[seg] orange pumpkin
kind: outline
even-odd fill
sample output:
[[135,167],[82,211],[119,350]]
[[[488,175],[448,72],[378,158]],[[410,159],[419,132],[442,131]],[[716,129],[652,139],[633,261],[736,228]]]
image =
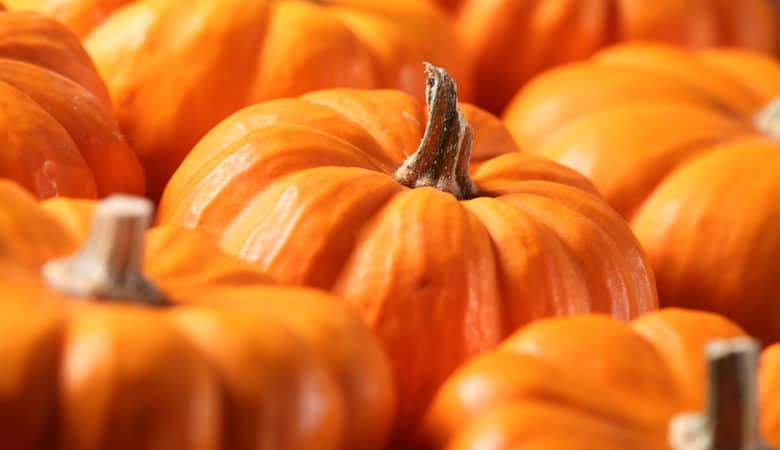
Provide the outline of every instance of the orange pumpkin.
[[628,219],[650,256],[657,277],[661,305],[710,310],[728,316],[767,344],[780,340],[780,302],[776,301],[780,284],[780,268],[775,259],[780,250],[780,175],[780,113],[773,99],[780,95],[780,65],[772,58],[741,50],[711,50],[695,53],[667,46],[632,44],[606,50],[589,61],[557,69],[537,78],[518,94],[506,114],[506,122],[521,146],[578,170],[590,177],[612,206]]
[[272,286],[257,269],[220,253],[212,243],[198,232],[160,226],[148,233],[148,247],[142,256],[145,226],[150,219],[151,204],[138,198],[111,197],[96,207],[91,233],[74,257],[56,260],[80,240],[58,221],[74,220],[89,208],[81,200],[73,208],[59,198],[47,208],[63,218],[55,219],[19,188],[7,182],[0,182],[1,237],[6,238],[15,232],[16,247],[3,246],[0,256],[0,338],[4,344],[0,356],[4,376],[0,389],[0,432],[4,433],[3,449],[50,448],[125,450],[179,449],[184,450],[255,449],[383,449],[393,417],[394,399],[389,364],[365,325],[341,302],[317,291]]
[[466,86],[468,73],[459,52],[453,24],[444,12],[419,0],[396,0],[388,3],[371,0],[287,1],[271,0],[189,0],[185,5],[179,0],[132,1],[128,0],[10,0],[9,7],[42,11],[62,20],[84,37],[87,47],[109,87],[121,127],[138,153],[147,172],[150,196],[158,198],[166,183],[187,153],[210,129],[233,112],[259,101],[299,95],[312,90],[337,87],[372,88],[391,87],[409,91],[422,99],[424,80],[417,68],[423,59],[448,67]]
[[557,164],[519,151],[498,119],[468,104],[458,107],[454,81],[441,69],[428,66],[428,119],[424,109],[413,97],[399,91],[325,90],[298,98],[269,101],[240,111],[211,131],[188,156],[165,190],[158,217],[160,222],[202,229],[214,237],[227,252],[253,262],[284,283],[322,287],[338,293],[359,310],[390,352],[401,393],[402,430],[414,423],[440,381],[468,357],[491,348],[517,326],[542,316],[601,311],[626,320],[656,307],[653,279],[641,250],[624,221],[594,194],[585,178]]
[[[587,315],[568,318],[543,319],[519,330],[494,351],[472,360],[450,377],[438,392],[421,428],[420,438],[424,448],[456,450],[497,450],[522,448],[532,450],[616,449],[658,450],[666,448],[671,419],[686,410],[701,410],[704,406],[707,369],[703,355],[707,342],[744,336],[744,331],[723,317],[705,312],[668,308],[642,316],[628,325],[603,315]],[[764,351],[761,370],[763,434],[777,447],[780,427],[769,411],[777,409],[777,391],[767,389],[768,384],[778,384],[772,376],[780,367],[774,357],[780,345]]]
[[695,48],[718,46],[738,46],[776,53],[780,48],[780,20],[775,10],[774,0],[500,0],[436,0],[456,12],[459,32],[473,62],[477,104],[494,112],[500,112],[518,89],[535,75],[554,66],[587,58],[604,47],[626,41],[657,41]]
[[89,57],[74,35],[55,21],[32,13],[6,12],[0,10],[0,106],[2,110],[0,140],[0,177],[13,179],[40,198],[62,195],[90,198],[121,192],[136,194],[144,194],[144,176],[140,163],[119,132],[112,114],[107,92]]

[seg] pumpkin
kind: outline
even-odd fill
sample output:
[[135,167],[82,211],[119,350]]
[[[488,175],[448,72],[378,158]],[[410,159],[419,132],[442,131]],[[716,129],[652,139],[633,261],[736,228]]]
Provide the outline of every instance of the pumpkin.
[[451,18],[437,8],[417,0],[379,2],[369,0],[289,1],[265,0],[190,0],[185,6],[178,0],[131,1],[127,0],[12,0],[7,3],[10,8],[37,10],[61,19],[85,39],[85,44],[109,87],[121,127],[138,153],[147,173],[149,194],[156,199],[186,154],[212,127],[237,110],[263,100],[300,95],[308,91],[338,87],[404,89],[423,99],[424,79],[416,68],[424,58],[447,67],[466,85],[467,69],[461,58]]
[[81,240],[71,231],[88,206],[80,200],[71,208],[59,198],[44,210],[18,186],[0,182],[1,237],[16,233],[17,248],[4,246],[0,261],[0,321],[2,380],[0,387],[0,428],[5,434],[3,448],[144,449],[383,449],[395,409],[389,363],[364,323],[341,302],[319,291],[274,286],[257,269],[223,254],[200,233],[166,226],[144,231],[151,218],[151,203],[138,197],[112,196],[92,208],[95,216],[90,233],[74,257],[64,255]]
[[120,133],[113,117],[107,91],[86,51],[82,48],[77,37],[55,21],[33,13],[0,11],[0,108],[3,112],[0,116],[0,146],[3,150],[0,160],[0,177],[12,179],[40,198],[62,195],[87,198],[101,197],[116,192],[144,194],[144,175],[140,163]]
[[776,53],[780,48],[780,21],[774,0],[548,0],[544,1],[530,0],[438,0],[456,14],[459,34],[473,65],[477,104],[497,113],[501,112],[518,89],[535,75],[554,66],[585,59],[604,47],[626,41],[655,41],[696,48],[719,46],[742,47]]
[[591,184],[577,173],[552,162],[519,151],[498,119],[468,104],[458,106],[455,82],[443,69],[428,65],[428,114],[414,98],[402,92],[339,89],[314,92],[301,97],[264,102],[237,112],[209,133],[188,156],[165,189],[157,221],[205,230],[229,253],[252,262],[282,282],[330,289],[344,298],[359,311],[390,353],[400,391],[400,436],[416,420],[440,381],[468,357],[491,348],[515,327],[539,317],[597,311],[628,319],[657,307],[654,283],[643,253],[624,221],[593,193]]
[[588,61],[557,69],[537,78],[518,94],[506,114],[506,123],[521,146],[588,175],[613,207],[628,220],[650,256],[655,271],[661,305],[711,310],[734,320],[766,344],[780,340],[780,328],[774,319],[780,316],[780,303],[776,301],[780,282],[780,270],[775,257],[780,251],[780,204],[776,201],[780,196],[780,113],[774,98],[780,95],[780,65],[773,58],[746,51],[727,49],[692,52],[656,44],[629,44],[606,50]]
[[[440,389],[423,422],[419,436],[422,448],[457,450],[546,449],[667,449],[668,436],[677,439],[676,429],[685,423],[671,425],[683,411],[698,411],[704,408],[708,364],[702,355],[709,342],[714,341],[722,348],[745,346],[744,331],[724,317],[701,311],[667,308],[643,316],[627,324],[603,315],[594,314],[563,318],[542,319],[519,330],[493,351],[472,360],[452,375]],[[765,351],[761,369],[763,383],[777,383],[770,375],[780,367],[771,357],[780,347],[776,346]],[[762,416],[764,433],[776,446],[779,428],[769,415]],[[777,404],[776,392],[761,388],[762,410],[767,412]],[[722,396],[707,400],[712,408],[734,407],[734,403],[726,403],[728,391],[712,391]],[[722,377],[719,381],[713,377],[714,386],[720,388],[727,384],[724,377],[734,372],[709,372]],[[755,373],[746,372],[754,378],[743,378],[744,384],[755,388]],[[755,344],[747,342],[749,348],[755,357]],[[716,448],[754,448],[733,446]]]

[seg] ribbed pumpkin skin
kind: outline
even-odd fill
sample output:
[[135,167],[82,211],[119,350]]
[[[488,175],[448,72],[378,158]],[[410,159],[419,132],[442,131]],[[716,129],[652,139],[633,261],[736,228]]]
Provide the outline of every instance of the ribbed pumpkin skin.
[[299,95],[313,90],[342,87],[363,88],[398,88],[423,98],[424,76],[420,69],[423,60],[445,67],[458,79],[464,97],[468,96],[470,73],[461,55],[452,21],[442,10],[418,0],[379,2],[372,0],[290,1],[274,0],[193,0],[183,3],[179,0],[128,1],[124,0],[11,0],[8,7],[36,9],[61,19],[84,37],[87,46],[109,88],[121,127],[138,153],[147,172],[149,194],[157,200],[168,180],[187,153],[212,127],[237,110],[260,101]]
[[158,227],[148,233],[145,271],[176,305],[160,309],[97,299],[75,299],[48,289],[39,278],[40,262],[71,253],[82,239],[81,220],[95,208],[88,200],[52,199],[42,208],[22,189],[6,181],[0,183],[1,236],[21,230],[30,230],[17,250],[0,254],[0,335],[4,344],[0,359],[4,372],[0,400],[0,431],[6,434],[3,446],[9,449],[52,448],[107,450],[154,450],[164,448],[187,450],[258,449],[383,449],[394,417],[394,392],[388,361],[362,321],[336,298],[313,290],[278,287],[254,267],[221,253],[211,241],[198,232],[174,227]]
[[426,119],[425,109],[412,97],[399,91],[363,91],[342,89],[310,93],[300,98],[269,101],[238,112],[210,132],[188,156],[169,184],[161,203],[158,218],[161,223],[202,229],[214,237],[227,252],[253,262],[283,283],[321,287],[334,291],[354,306],[379,336],[392,358],[400,391],[402,430],[412,426],[442,379],[471,355],[490,349],[517,326],[539,317],[595,311],[609,313],[626,320],[656,307],[653,280],[640,249],[624,222],[593,193],[589,182],[576,173],[544,159],[520,152],[498,119],[472,106],[461,105],[474,130],[471,176],[483,195],[465,202],[429,186],[410,190],[393,179],[392,174],[419,145]]
[[504,119],[520,146],[575,169],[590,177],[612,206],[628,219],[650,256],[657,279],[661,305],[710,310],[725,315],[768,344],[780,340],[778,291],[780,287],[780,268],[775,259],[780,250],[780,175],[780,145],[753,126],[758,112],[780,94],[780,64],[768,57],[740,50],[711,50],[695,53],[664,46],[634,44],[607,49],[589,61],[557,69],[539,77],[518,93]]
[[744,47],[774,53],[780,50],[779,17],[772,0],[537,0],[465,0],[459,1],[437,0],[456,14],[462,40],[473,60],[477,104],[494,112],[501,112],[516,91],[536,74],[555,66],[587,58],[604,47],[625,41],[657,41],[695,48],[718,46]]
[[[707,341],[744,336],[746,332],[727,319],[711,313],[673,308],[667,308],[641,316],[628,325],[602,315],[587,315],[568,318],[543,319],[517,331],[496,350],[471,361],[450,377],[437,394],[422,426],[420,448],[432,450],[512,450],[520,448],[532,450],[639,449],[655,450],[667,448],[668,425],[674,414],[703,410],[706,379],[704,349]],[[776,356],[779,345],[763,351],[761,370],[762,432],[776,446],[780,427],[777,421],[776,376],[780,361]]]
[[138,160],[120,133],[113,117],[107,91],[86,51],[81,46],[77,37],[57,22],[34,13],[18,12],[4,12],[0,10],[0,130],[0,149],[0,176],[12,179],[40,198],[62,195],[86,198],[100,197],[116,192],[142,195],[145,191],[143,170]]

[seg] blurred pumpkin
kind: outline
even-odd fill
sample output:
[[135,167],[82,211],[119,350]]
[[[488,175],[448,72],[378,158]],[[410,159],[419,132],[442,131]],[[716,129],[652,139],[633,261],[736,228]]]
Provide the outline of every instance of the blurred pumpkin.
[[144,194],[144,175],[140,163],[119,132],[111,111],[107,91],[86,51],[82,48],[77,37],[57,22],[34,13],[4,11],[0,10],[0,133],[0,177],[12,179],[40,198],[62,195],[87,198],[101,197],[116,192]]
[[213,236],[227,252],[253,262],[283,283],[327,288],[342,296],[362,314],[391,354],[401,398],[400,440],[422,411],[439,383],[466,358],[491,348],[516,327],[539,317],[598,311],[626,320],[656,307],[654,284],[642,251],[625,222],[596,195],[587,179],[551,161],[520,152],[498,119],[470,105],[458,106],[455,83],[444,70],[428,65],[428,113],[414,98],[400,91],[328,90],[254,105],[235,114],[211,131],[188,156],[165,190],[158,217],[159,222],[201,229]]
[[[85,242],[80,237],[79,218],[90,209],[87,201],[53,200],[45,210],[17,186],[5,181],[0,182],[1,231],[0,278],[0,361],[4,370],[0,390],[0,432],[4,433],[3,449],[53,448],[109,450],[198,449],[383,449],[393,417],[394,399],[389,364],[366,326],[340,301],[317,291],[273,286],[265,275],[248,265],[224,255],[199,232],[161,226],[148,233],[148,247],[144,253],[145,228],[151,218],[151,203],[136,197],[112,197],[93,207],[95,218]],[[73,257],[57,259],[76,247],[82,245]]]
[[780,268],[775,259],[780,250],[780,112],[780,63],[767,56],[742,50],[726,49],[691,52],[662,45],[628,44],[603,51],[590,60],[547,72],[519,92],[506,114],[506,123],[522,147],[560,162],[590,177],[612,206],[629,220],[649,255],[656,274],[661,305],[709,310],[729,317],[766,343],[780,341],[780,302],[776,301],[780,285]]
[[212,127],[237,110],[260,101],[298,95],[318,89],[342,87],[365,88],[398,88],[423,98],[424,78],[417,69],[424,59],[449,68],[466,87],[469,74],[461,56],[451,19],[439,9],[418,0],[396,0],[388,3],[371,0],[285,1],[277,0],[193,0],[183,3],[179,0],[10,0],[9,8],[39,10],[62,20],[84,38],[88,49],[109,87],[121,127],[138,153],[148,175],[148,188],[152,197],[158,198],[166,183],[187,153]]
[[462,41],[473,61],[477,104],[494,112],[500,112],[518,89],[535,75],[554,66],[587,58],[602,48],[624,41],[655,41],[696,48],[719,46],[744,47],[774,53],[780,50],[780,18],[775,0],[590,0],[434,0],[456,14]]
[[[706,312],[669,308],[647,314],[627,325],[602,314],[540,320],[519,330],[494,351],[476,358],[457,371],[439,390],[422,426],[420,436],[421,448],[457,450],[505,450],[521,448],[530,450],[621,449],[654,450],[668,448],[667,439],[671,420],[683,411],[704,409],[707,366],[704,351],[709,342],[736,338],[746,335],[737,325],[720,316]],[[777,446],[780,425],[771,413],[777,403],[776,376],[779,361],[774,357],[780,346],[774,346],[764,352],[761,368],[763,433]]]

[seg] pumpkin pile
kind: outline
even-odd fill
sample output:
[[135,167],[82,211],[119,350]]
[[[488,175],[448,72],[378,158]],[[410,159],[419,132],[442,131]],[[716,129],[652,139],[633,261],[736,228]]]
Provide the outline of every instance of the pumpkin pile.
[[760,450],[780,447],[780,230],[780,8],[773,0],[188,0],[1,0],[0,12],[0,441],[7,450],[589,450]]

